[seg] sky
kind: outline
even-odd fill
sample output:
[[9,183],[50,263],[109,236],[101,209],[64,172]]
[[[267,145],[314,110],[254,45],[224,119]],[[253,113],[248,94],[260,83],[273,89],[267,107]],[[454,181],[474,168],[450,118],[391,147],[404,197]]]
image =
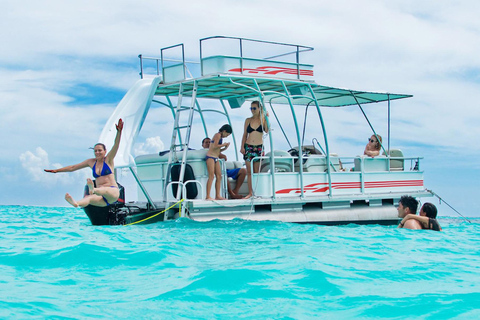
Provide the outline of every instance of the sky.
[[[402,149],[406,156],[422,156],[426,186],[466,216],[480,216],[478,196],[480,172],[480,145],[477,141],[480,136],[480,53],[480,2],[474,0],[456,1],[363,0],[353,1],[286,1],[282,0],[228,1],[211,0],[197,1],[32,1],[2,0],[0,14],[0,138],[0,205],[64,206],[64,192],[79,196],[82,192],[85,179],[91,173],[87,170],[66,174],[45,174],[42,169],[74,164],[92,156],[91,146],[95,144],[108,118],[125,93],[139,78],[138,55],[160,57],[160,48],[179,43],[185,43],[188,58],[198,60],[198,39],[215,35],[233,36],[306,45],[316,49],[308,55],[308,62],[315,65],[315,79],[318,84],[358,90],[413,94],[413,98],[392,103],[392,144]],[[354,133],[332,116],[331,134],[339,152],[352,156],[361,153],[370,134],[368,127]],[[134,150],[139,154],[158,151],[170,137],[144,134]],[[377,117],[377,110],[368,109],[367,113],[378,123],[380,133],[385,133],[385,118]],[[447,206],[441,205],[439,214],[456,216]],[[355,117],[353,111],[345,111],[341,119],[348,121]]]

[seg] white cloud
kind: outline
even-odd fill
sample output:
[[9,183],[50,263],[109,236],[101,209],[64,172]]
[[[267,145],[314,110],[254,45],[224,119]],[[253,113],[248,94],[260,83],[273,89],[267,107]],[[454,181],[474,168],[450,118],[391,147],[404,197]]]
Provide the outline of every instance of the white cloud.
[[[64,179],[76,180],[75,175],[41,175],[41,165],[48,164],[48,155],[57,162],[71,164],[92,155],[87,148],[95,143],[116,102],[105,99],[103,103],[77,104],[74,98],[83,85],[126,91],[138,78],[136,67],[138,53],[157,57],[161,47],[184,42],[187,57],[198,60],[198,38],[219,34],[300,44],[315,47],[314,51],[305,56],[308,62],[315,65],[316,81],[321,84],[364,90],[397,92],[414,94],[415,98],[392,103],[392,136],[398,141],[422,144],[438,148],[446,148],[458,154],[459,159],[480,155],[480,145],[475,143],[479,135],[480,110],[474,102],[480,99],[479,81],[480,59],[480,20],[476,16],[480,9],[480,2],[474,0],[457,2],[448,1],[382,0],[292,2],[287,0],[269,1],[225,1],[215,0],[174,2],[170,1],[95,1],[67,2],[59,0],[21,2],[12,0],[3,0],[0,15],[0,42],[6,44],[0,52],[0,144],[2,148],[0,173],[9,171],[4,163],[16,163],[19,155],[32,180],[63,183]],[[328,134],[333,143],[358,136],[364,141],[370,133],[360,128],[357,113],[341,111],[339,116],[326,112]],[[135,145],[135,154],[155,153],[165,148],[161,138],[169,143],[171,135],[166,126],[160,127],[153,108],[147,119],[158,122],[152,126],[146,124],[140,136],[145,141]],[[367,106],[366,111],[384,136],[386,129],[385,109]],[[340,151],[354,155],[365,145],[356,146],[343,141],[338,143]],[[208,127],[210,136],[217,129],[216,124]],[[234,128],[239,143],[241,132]],[[191,141],[199,147],[199,141]],[[100,89],[91,88],[98,94]]]
[[40,147],[37,147],[34,152],[28,151],[21,154],[19,158],[22,166],[26,171],[29,178],[34,182],[39,182],[45,185],[54,185],[59,184],[68,185],[76,181],[80,181],[86,179],[88,176],[88,170],[81,170],[69,173],[58,173],[54,174],[45,172],[44,169],[57,169],[63,167],[60,163],[50,163],[47,152]]
[[163,150],[164,150],[164,144],[159,136],[154,136],[156,137],[151,137],[147,138],[145,142],[140,143],[136,143],[134,146],[134,152],[135,156],[143,155],[148,154],[153,154],[158,153]]

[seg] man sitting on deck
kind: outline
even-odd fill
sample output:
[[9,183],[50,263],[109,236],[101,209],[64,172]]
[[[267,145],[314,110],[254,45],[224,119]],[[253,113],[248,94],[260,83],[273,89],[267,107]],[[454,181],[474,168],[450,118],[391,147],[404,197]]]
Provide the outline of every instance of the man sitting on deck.
[[[407,214],[411,214],[415,215],[417,211],[418,205],[418,201],[414,198],[410,196],[402,196],[399,201],[399,205],[397,209],[398,213],[398,217],[403,219]],[[401,222],[398,226],[398,228],[415,229],[422,229],[420,222],[414,219],[410,219],[403,223]]]
[[[242,167],[242,168],[231,169],[227,169],[226,172],[228,177],[233,179],[236,180],[236,184],[235,189],[232,190],[227,180],[227,183],[228,193],[232,199],[240,199],[243,197],[238,194],[239,190],[243,183],[245,179],[247,173],[246,169]],[[205,149],[209,149],[211,141],[211,139],[207,137],[202,140],[202,147]],[[224,159],[224,161],[227,161],[227,156],[221,153],[220,152],[219,158]]]

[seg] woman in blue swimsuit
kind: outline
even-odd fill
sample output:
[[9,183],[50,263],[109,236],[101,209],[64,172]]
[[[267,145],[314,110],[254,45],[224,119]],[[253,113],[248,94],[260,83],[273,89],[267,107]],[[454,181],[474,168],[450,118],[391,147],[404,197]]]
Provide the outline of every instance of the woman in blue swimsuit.
[[[251,163],[254,158],[257,157],[263,156],[263,132],[268,132],[267,122],[259,101],[252,101],[250,109],[252,113],[252,117],[246,119],[244,126],[244,133],[242,139],[241,149],[240,151],[244,156],[247,170],[249,194],[244,198],[246,199],[250,198],[253,194],[252,180],[251,175]],[[254,173],[258,173],[259,171],[260,162],[257,159],[253,164],[253,169]],[[268,111],[266,115],[268,117]]]
[[87,179],[87,184],[89,188],[89,194],[79,201],[75,201],[67,192],[64,199],[74,207],[85,207],[89,205],[104,207],[116,202],[119,196],[119,191],[118,186],[115,180],[114,171],[114,160],[116,153],[117,153],[124,124],[120,118],[116,127],[117,132],[113,147],[107,155],[105,145],[101,143],[97,143],[94,147],[95,158],[91,158],[77,164],[68,166],[62,168],[50,170],[45,169],[45,172],[53,173],[62,172],[71,172],[88,167],[92,168],[94,178],[96,179],[96,187],[91,179]]
[[206,189],[206,200],[213,200],[210,196],[210,192],[214,177],[216,177],[215,190],[215,199],[218,200],[227,200],[222,197],[220,192],[221,186],[221,176],[222,176],[220,163],[218,161],[221,152],[227,149],[230,144],[229,142],[223,143],[223,138],[227,137],[232,133],[232,129],[230,125],[226,124],[225,123],[213,137],[210,144],[209,149],[206,155],[206,162],[208,173],[208,177]]

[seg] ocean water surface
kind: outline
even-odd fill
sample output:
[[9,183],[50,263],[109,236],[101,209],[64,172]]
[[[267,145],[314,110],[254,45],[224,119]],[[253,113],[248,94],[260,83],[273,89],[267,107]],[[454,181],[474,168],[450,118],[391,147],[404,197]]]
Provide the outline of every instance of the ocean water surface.
[[444,232],[404,230],[391,226],[368,225],[326,226],[293,224],[276,222],[228,221],[196,222],[185,219],[147,225],[119,226],[91,226],[83,211],[72,208],[50,207],[0,206],[0,319],[86,319],[91,318],[114,319],[138,318],[143,319],[354,319],[478,319],[480,295],[480,218],[471,218],[471,224],[460,218],[439,218]]

